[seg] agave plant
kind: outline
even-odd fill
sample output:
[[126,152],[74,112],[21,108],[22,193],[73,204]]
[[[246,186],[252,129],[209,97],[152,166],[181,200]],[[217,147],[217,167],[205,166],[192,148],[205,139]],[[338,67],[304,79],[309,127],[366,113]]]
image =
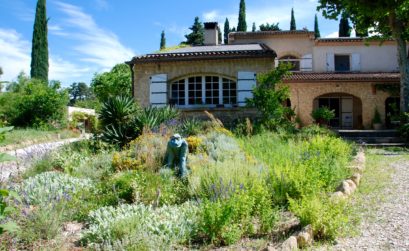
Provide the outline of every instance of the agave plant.
[[179,111],[176,109],[168,106],[166,107],[161,108],[153,107],[148,107],[144,109],[140,112],[136,118],[137,123],[140,129],[141,130],[146,127],[150,129],[152,129],[168,121],[177,118],[179,115]]

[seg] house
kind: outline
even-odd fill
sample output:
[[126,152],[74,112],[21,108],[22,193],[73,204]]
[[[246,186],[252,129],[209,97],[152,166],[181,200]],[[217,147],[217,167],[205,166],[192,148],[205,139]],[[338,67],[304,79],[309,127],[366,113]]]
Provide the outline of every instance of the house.
[[388,127],[391,122],[391,117],[399,106],[399,78],[396,43],[392,41],[386,41],[381,45],[376,41],[367,41],[362,38],[315,38],[313,32],[303,30],[293,31],[230,32],[228,45],[218,45],[217,23],[205,23],[205,45],[177,49],[161,53],[149,54],[135,57],[127,63],[131,66],[133,77],[134,97],[143,106],[175,105],[186,113],[196,115],[205,109],[210,110],[218,116],[228,118],[254,116],[255,110],[245,107],[246,98],[252,97],[252,89],[256,82],[257,73],[269,71],[282,62],[289,62],[293,64],[293,74],[284,81],[289,86],[291,95],[288,103],[294,109],[302,124],[307,125],[312,123],[311,113],[315,108],[326,106],[335,111],[336,117],[329,122],[333,128],[356,129],[371,128],[374,113],[377,108]]

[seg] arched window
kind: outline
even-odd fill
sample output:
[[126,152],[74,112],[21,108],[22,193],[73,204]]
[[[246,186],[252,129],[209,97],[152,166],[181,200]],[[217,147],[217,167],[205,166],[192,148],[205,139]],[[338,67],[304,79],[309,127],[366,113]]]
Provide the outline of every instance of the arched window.
[[210,107],[223,106],[232,106],[237,104],[237,86],[236,81],[224,77],[209,75],[204,75],[202,76],[196,76],[188,77],[174,81],[170,85],[170,91],[169,102],[171,105],[175,105],[183,107],[202,106]]
[[288,63],[292,64],[292,69],[291,67],[290,71],[300,71],[300,60],[296,57],[291,55],[287,55],[282,57],[279,59],[279,64],[284,63]]

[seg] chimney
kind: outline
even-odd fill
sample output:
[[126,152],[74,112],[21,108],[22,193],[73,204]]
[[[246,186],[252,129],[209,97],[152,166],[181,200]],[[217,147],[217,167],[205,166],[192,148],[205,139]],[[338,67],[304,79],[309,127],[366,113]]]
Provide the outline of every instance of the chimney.
[[218,23],[216,22],[208,22],[204,23],[204,45],[218,45]]

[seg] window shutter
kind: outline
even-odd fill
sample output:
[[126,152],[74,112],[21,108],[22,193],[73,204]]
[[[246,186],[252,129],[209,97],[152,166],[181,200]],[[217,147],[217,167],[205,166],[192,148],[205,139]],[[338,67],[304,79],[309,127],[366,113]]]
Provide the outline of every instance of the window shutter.
[[253,96],[252,90],[256,85],[256,73],[254,72],[238,72],[238,79],[237,83],[238,89],[237,87],[238,97],[238,105],[243,108],[246,104],[246,99],[248,98],[252,98]]
[[150,102],[151,106],[162,107],[167,105],[167,75],[165,74],[158,74],[150,77]]
[[327,53],[326,56],[327,61],[326,59],[327,72],[328,71],[335,71],[335,64],[334,60],[335,62],[334,55],[335,57],[334,53]]
[[360,71],[361,69],[360,54],[358,53],[353,53],[351,56],[351,71]]
[[303,56],[300,63],[300,71],[307,72],[312,71],[312,54],[307,54]]

